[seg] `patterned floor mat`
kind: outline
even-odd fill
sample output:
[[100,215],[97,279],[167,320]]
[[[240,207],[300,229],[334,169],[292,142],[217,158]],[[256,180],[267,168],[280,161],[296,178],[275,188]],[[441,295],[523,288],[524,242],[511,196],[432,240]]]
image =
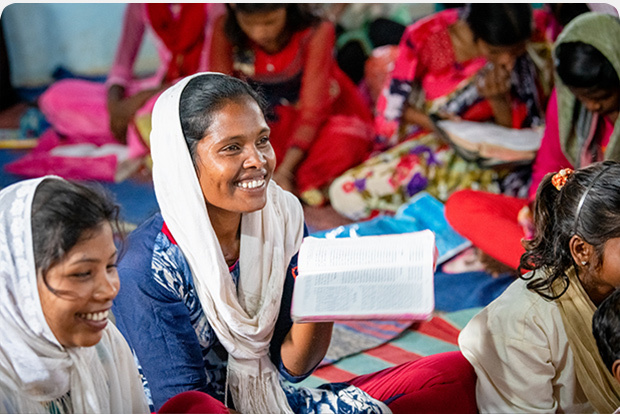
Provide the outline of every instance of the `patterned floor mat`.
[[[438,312],[431,320],[419,323],[409,324],[398,334],[392,339],[377,346],[360,351],[339,359],[332,363],[325,359],[320,367],[309,377],[297,385],[309,387],[316,387],[324,383],[345,381],[357,376],[373,372],[436,353],[458,350],[457,340],[459,332],[467,323],[481,308],[473,308],[454,312],[446,313]],[[349,333],[350,343],[355,343],[356,338],[367,334],[356,330]],[[334,335],[342,335],[348,329],[358,328],[355,326],[339,326]],[[392,322],[392,328],[380,329],[382,335],[390,329],[400,329],[404,323]],[[347,340],[334,336],[342,348]],[[364,328],[378,328],[373,321]],[[343,348],[338,351],[343,352]]]

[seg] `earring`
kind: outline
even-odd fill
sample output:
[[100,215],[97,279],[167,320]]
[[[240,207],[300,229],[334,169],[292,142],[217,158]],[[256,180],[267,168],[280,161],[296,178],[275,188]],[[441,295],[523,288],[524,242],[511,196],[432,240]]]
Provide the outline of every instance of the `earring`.
[[580,263],[584,266],[588,264],[588,262],[587,261],[583,261]]

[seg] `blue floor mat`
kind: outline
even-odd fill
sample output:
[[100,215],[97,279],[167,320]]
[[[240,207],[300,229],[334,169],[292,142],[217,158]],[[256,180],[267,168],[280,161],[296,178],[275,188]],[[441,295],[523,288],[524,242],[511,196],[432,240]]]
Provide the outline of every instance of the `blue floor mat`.
[[505,274],[495,278],[488,273],[481,271],[452,274],[445,273],[438,271],[435,275],[435,310],[440,311],[451,312],[476,307],[484,307],[504,292],[504,291],[516,278],[511,275]]

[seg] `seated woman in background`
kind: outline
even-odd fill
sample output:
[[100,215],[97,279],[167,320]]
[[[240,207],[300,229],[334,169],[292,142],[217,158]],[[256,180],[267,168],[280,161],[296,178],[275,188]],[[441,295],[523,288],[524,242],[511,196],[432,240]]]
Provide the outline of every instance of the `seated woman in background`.
[[116,268],[117,249],[114,243],[112,226],[116,221],[119,208],[101,194],[88,188],[52,176],[12,184],[0,192],[0,321],[2,336],[0,343],[0,412],[16,413],[148,413],[148,408],[132,353],[122,336],[108,318],[112,302],[119,289],[119,280]]
[[261,4],[238,3],[228,6],[228,14],[217,21],[213,36],[211,59],[211,70],[235,76],[245,80],[264,94],[269,104],[271,115],[269,122],[272,144],[279,164],[273,179],[282,187],[297,194],[309,205],[323,204],[327,187],[335,177],[362,161],[369,155],[373,136],[372,115],[353,83],[339,68],[334,57],[335,30],[332,23],[321,20],[310,12],[309,5],[295,4]]
[[480,4],[460,8],[444,10],[408,26],[399,46],[399,54],[390,77],[378,99],[376,119],[377,150],[390,149],[371,158],[334,181],[329,190],[332,205],[340,213],[352,219],[363,219],[380,212],[393,212],[412,195],[425,188],[443,201],[457,188],[475,186],[496,192],[519,191],[515,187],[505,188],[501,184],[515,180],[504,179],[507,172],[497,173],[491,170],[482,170],[474,163],[468,163],[454,153],[432,130],[431,116],[483,122],[488,121],[511,128],[527,128],[542,125],[546,88],[540,74],[545,68],[538,69],[528,54],[533,42],[545,42],[538,31],[532,31],[532,12],[530,4]]
[[[208,50],[213,22],[224,10],[223,5],[211,4],[128,3],[126,7],[121,34],[115,58],[105,84],[82,80],[68,79],[54,83],[40,98],[38,102],[40,108],[56,133],[72,140],[91,142],[99,145],[119,142],[130,146],[131,156],[138,157],[148,153],[148,148],[142,141],[142,136],[147,137],[150,129],[150,114],[157,95],[179,78],[208,69]],[[133,71],[139,51],[148,30],[153,33],[160,63],[155,75],[140,79]],[[134,117],[140,113],[142,125],[136,125]]]
[[620,163],[606,161],[575,171],[568,169],[545,176],[538,189],[534,217],[536,237],[526,243],[526,252],[521,259],[521,268],[530,272],[514,282],[503,294],[474,317],[459,335],[459,345],[464,355],[473,365],[477,374],[476,396],[480,412],[588,412],[611,413],[620,405],[620,388],[601,360],[591,328],[592,317],[596,307],[620,285]]
[[520,239],[533,237],[529,210],[541,179],[546,173],[568,167],[583,167],[594,161],[608,159],[620,161],[620,121],[618,117],[620,106],[620,48],[617,43],[608,41],[620,37],[620,22],[616,16],[591,12],[575,18],[564,30],[558,39],[554,51],[556,73],[556,87],[549,102],[545,129],[540,148],[534,163],[532,181],[529,191],[529,199],[512,197],[468,190],[455,193],[446,203],[446,216],[451,225],[461,234],[470,240],[485,254],[511,268],[516,269],[524,250]]
[[273,182],[275,155],[270,143],[270,130],[265,119],[265,105],[248,84],[234,77],[208,72],[184,79],[162,94],[154,107],[152,146],[154,186],[161,213],[150,218],[129,236],[126,251],[118,265],[123,288],[113,303],[118,326],[133,349],[143,371],[156,409],[172,396],[183,391],[196,390],[208,393],[222,413],[233,407],[241,413],[295,412],[300,413],[350,413],[415,412],[475,412],[473,371],[459,352],[439,354],[340,383],[323,385],[320,389],[298,388],[280,382],[280,376],[294,383],[306,378],[323,358],[331,340],[332,323],[293,323],[290,316],[291,300],[297,266],[297,253],[306,232],[300,201]]

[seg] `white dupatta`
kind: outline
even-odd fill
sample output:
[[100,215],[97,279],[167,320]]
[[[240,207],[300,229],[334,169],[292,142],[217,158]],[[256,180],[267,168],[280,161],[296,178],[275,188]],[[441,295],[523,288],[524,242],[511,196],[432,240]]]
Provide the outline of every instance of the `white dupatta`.
[[58,342],[45,320],[38,292],[33,248],[31,224],[31,207],[36,188],[45,178],[56,179],[60,178],[50,176],[18,182],[0,191],[0,325],[2,332],[0,338],[0,411],[23,413],[49,413],[48,405],[53,403],[55,412],[98,413],[149,412],[137,370],[128,346],[116,328],[110,323],[106,328],[102,339],[97,346],[66,348]]
[[201,73],[183,79],[163,93],[157,101],[152,115],[151,150],[153,161],[153,177],[156,196],[164,219],[171,233],[188,261],[201,305],[218,338],[228,352],[228,382],[236,409],[244,414],[278,412],[292,412],[280,384],[278,371],[269,358],[269,346],[279,312],[284,283],[289,262],[299,249],[303,236],[303,213],[299,201],[291,194],[283,190],[273,182],[269,182],[267,204],[262,210],[242,215],[241,226],[239,287],[236,289],[208,215],[205,202],[182,131],[179,115],[180,97],[184,87],[193,77],[205,74]]

